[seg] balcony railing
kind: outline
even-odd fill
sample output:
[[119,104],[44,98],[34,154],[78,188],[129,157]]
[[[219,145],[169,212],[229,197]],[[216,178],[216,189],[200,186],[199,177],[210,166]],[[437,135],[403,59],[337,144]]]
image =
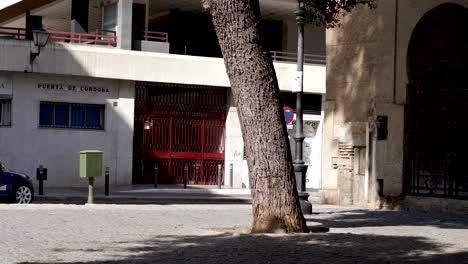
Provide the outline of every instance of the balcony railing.
[[22,39],[26,38],[27,32],[27,30],[22,28],[4,27],[0,27],[0,37],[3,38],[7,38]]
[[149,41],[166,42],[168,42],[168,33],[164,32],[150,31],[144,31],[144,40]]
[[[117,41],[117,37],[115,32],[111,31],[98,31],[94,34],[89,33],[67,32],[63,31],[47,30],[50,35],[49,40],[56,41],[71,42],[76,43],[101,45],[116,46]],[[0,37],[5,38],[22,39],[26,39],[29,32],[31,31],[23,28],[0,27]]]
[[60,41],[77,43],[84,44],[91,44],[102,45],[115,46],[117,42],[117,35],[97,34],[70,32],[47,30],[50,35],[49,39],[55,41]]
[[[109,31],[97,30],[94,34],[90,33],[67,32],[63,31],[47,30],[50,35],[50,40],[85,44],[116,46],[117,40],[116,31]],[[0,27],[0,38],[25,39],[30,34],[29,30],[22,28],[4,27]],[[269,51],[274,62],[288,62],[295,63],[297,60],[297,53],[278,51]],[[168,42],[168,33],[164,32],[150,31],[145,31],[143,36],[146,41]],[[326,64],[326,56],[322,55],[304,54],[304,63],[309,64]]]
[[[270,51],[273,61],[282,62],[296,62],[297,60],[297,53],[278,51]],[[304,63],[309,64],[326,64],[326,56],[322,55],[304,54]]]

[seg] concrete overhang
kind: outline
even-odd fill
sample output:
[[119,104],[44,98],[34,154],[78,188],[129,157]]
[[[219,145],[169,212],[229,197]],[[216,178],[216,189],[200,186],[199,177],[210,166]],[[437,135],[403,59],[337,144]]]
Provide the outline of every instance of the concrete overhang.
[[[229,87],[230,83],[226,73],[223,59],[193,56],[124,50],[113,48],[65,43],[49,43],[41,52],[40,56],[35,60],[33,71],[38,73],[83,76],[101,78],[141,81],[202,85]],[[5,39],[0,41],[0,71],[10,71],[23,72],[29,68],[29,56],[32,46],[31,41],[11,40]],[[320,94],[325,94],[325,85],[326,73],[324,65],[304,65],[304,92]],[[296,71],[296,65],[292,63],[274,63],[279,84],[281,90],[290,91],[292,86],[291,81]]]

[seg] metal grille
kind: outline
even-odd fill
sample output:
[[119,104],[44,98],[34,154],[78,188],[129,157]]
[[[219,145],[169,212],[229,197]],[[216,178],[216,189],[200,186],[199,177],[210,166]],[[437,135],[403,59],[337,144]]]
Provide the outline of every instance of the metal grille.
[[213,185],[217,184],[218,166],[220,164],[221,164],[222,172],[221,184],[224,184],[224,162],[220,162],[219,160],[206,160],[204,161],[203,180],[204,184]]
[[208,112],[216,112],[221,113],[226,111],[226,89],[222,87],[212,87],[193,85],[186,85],[162,83],[136,82],[136,108],[149,108],[161,110],[191,111]]
[[204,120],[205,127],[204,132],[204,151],[214,153],[224,153],[225,141],[224,143],[225,122],[222,120],[216,120]]
[[172,134],[173,138],[172,149],[173,152],[202,152],[202,148],[203,140],[202,141],[203,120],[183,119],[173,119],[172,124]]
[[410,194],[437,197],[464,199],[468,199],[468,173],[465,165],[468,158],[468,124],[466,116],[468,115],[468,79],[466,75],[468,68],[468,53],[466,48],[468,44],[468,12],[465,8],[451,4],[444,4],[428,12],[418,24],[413,33],[408,50],[408,73],[409,79],[405,123],[405,191]]
[[468,106],[466,102],[466,89],[460,88],[460,84],[456,84],[451,80],[439,76],[439,78],[422,81],[412,81],[408,87],[410,99],[407,126],[407,133],[408,147],[407,162],[409,177],[407,183],[407,190],[410,194],[417,195],[463,199],[468,199],[468,176],[466,170],[465,163],[468,158],[468,141],[466,137],[468,130],[468,123],[465,118],[468,113]]
[[135,171],[134,183],[154,183],[154,167],[157,162],[159,171],[158,184],[182,184],[184,179],[184,164],[188,165],[188,184],[194,184],[209,185],[217,183],[217,168],[218,164],[224,165],[225,136],[226,89],[200,86],[188,86],[171,84],[136,82],[135,123],[134,149],[136,164],[141,164],[141,169]]
[[148,124],[151,124],[149,128],[142,128],[143,134],[143,141],[142,148],[150,150],[156,150],[165,152],[169,151],[171,147],[170,136],[170,130],[171,118],[158,117],[157,119],[151,118],[140,120],[140,125],[144,126],[144,122],[151,122]]

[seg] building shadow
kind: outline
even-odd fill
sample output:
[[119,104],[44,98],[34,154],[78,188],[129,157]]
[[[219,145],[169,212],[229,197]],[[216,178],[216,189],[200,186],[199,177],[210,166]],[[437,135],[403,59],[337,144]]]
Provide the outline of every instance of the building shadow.
[[[407,263],[466,263],[468,256],[468,251],[454,252],[446,252],[446,245],[436,243],[423,237],[350,234],[306,234],[284,235],[259,235],[225,233],[217,235],[201,236],[158,236],[153,239],[144,241],[124,241],[114,244],[116,248],[100,248],[96,245],[91,249],[70,250],[60,248],[54,249],[57,254],[77,253],[84,256],[98,253],[101,260],[68,262],[60,263],[79,264],[108,263],[112,264],[135,263]],[[23,264],[38,264],[42,262],[23,262]]]
[[333,210],[317,213],[307,218],[308,224],[317,223],[330,228],[345,228],[368,227],[405,226],[432,226],[440,228],[455,229],[468,229],[468,215],[457,214],[427,213],[419,211],[389,211],[381,210],[377,211],[360,209],[350,209],[352,210],[339,211]]

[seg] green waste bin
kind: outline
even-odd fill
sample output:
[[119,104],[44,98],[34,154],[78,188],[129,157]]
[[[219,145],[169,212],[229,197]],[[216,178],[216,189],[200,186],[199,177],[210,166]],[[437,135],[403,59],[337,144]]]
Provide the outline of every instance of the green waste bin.
[[84,150],[80,152],[80,177],[84,178],[88,178],[89,185],[88,192],[88,204],[92,204],[94,201],[94,177],[102,177],[103,165],[103,152],[96,150]]

